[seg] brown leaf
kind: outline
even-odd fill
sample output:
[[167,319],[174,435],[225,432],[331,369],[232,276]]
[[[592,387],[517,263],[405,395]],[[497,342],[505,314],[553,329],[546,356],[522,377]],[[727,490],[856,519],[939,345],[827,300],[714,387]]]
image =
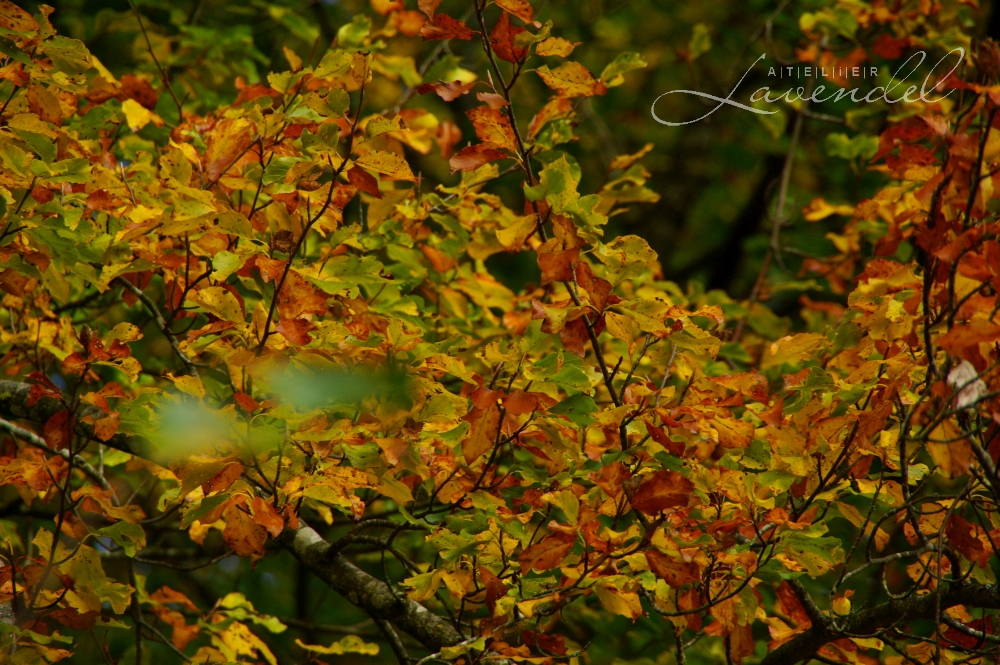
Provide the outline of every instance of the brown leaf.
[[454,146],[461,140],[462,134],[461,129],[453,122],[449,120],[444,120],[440,125],[435,139],[438,144],[441,154],[444,159],[449,159],[452,155],[454,151]]
[[779,600],[785,615],[794,621],[796,625],[797,632],[806,630],[811,627],[812,623],[807,614],[798,597],[788,582],[783,580],[776,591]]
[[313,340],[308,333],[318,328],[313,322],[299,318],[294,319],[283,319],[278,322],[275,327],[275,331],[279,333],[291,344],[297,346],[302,346],[310,344]]
[[400,33],[409,37],[416,37],[426,22],[425,18],[419,11],[405,10],[394,12],[390,17],[389,25],[397,28]]
[[678,472],[669,470],[661,470],[646,476],[633,495],[631,501],[633,508],[649,515],[655,515],[668,508],[686,507],[691,496],[694,488],[690,480]]
[[250,556],[255,561],[263,557],[265,552],[264,545],[267,538],[267,532],[265,528],[256,523],[251,516],[242,509],[240,504],[232,504],[226,508],[223,515],[226,525],[222,534],[225,541],[238,556]]
[[29,109],[36,114],[44,121],[57,125],[61,125],[62,116],[62,112],[59,100],[56,96],[46,88],[40,85],[32,84],[27,87],[27,97]]
[[676,588],[699,581],[701,577],[699,566],[693,562],[686,562],[676,561],[657,550],[650,549],[645,551],[645,556],[652,572],[665,581],[672,587]]
[[490,108],[498,110],[509,104],[504,97],[494,93],[484,92],[480,92],[476,94],[478,100],[487,104]]
[[507,586],[503,581],[489,570],[483,566],[479,566],[478,570],[481,583],[485,590],[485,603],[492,617],[497,600],[505,596],[507,592]]
[[382,199],[382,195],[379,189],[377,179],[373,176],[363,169],[356,167],[348,170],[347,175],[349,182],[360,191],[368,194],[378,199]]
[[110,414],[94,421],[93,428],[94,435],[99,439],[106,442],[112,438],[118,430],[119,424],[119,414],[116,412],[111,412]]
[[507,154],[488,144],[482,143],[465,147],[450,158],[449,163],[452,173],[459,171],[473,171],[490,162],[501,159],[510,158]]
[[949,543],[958,552],[967,559],[974,562],[988,562],[989,554],[978,536],[978,528],[957,514],[952,514],[945,531]]
[[502,401],[505,410],[512,415],[520,415],[530,413],[538,409],[539,401],[536,395],[518,390],[503,396]]
[[589,338],[585,323],[581,317],[567,322],[559,333],[562,342],[565,349],[581,358],[585,357],[586,351],[586,345]]
[[537,253],[538,264],[543,276],[542,285],[546,284],[552,281],[572,281],[574,277],[574,267],[579,259],[579,248],[561,249],[558,239],[551,239],[538,248]]
[[54,197],[53,192],[48,188],[37,185],[31,189],[31,195],[34,200],[41,204],[49,203]]
[[434,14],[431,20],[425,23],[419,32],[419,36],[424,40],[446,40],[450,39],[469,40],[473,39],[478,33],[470,28],[463,22],[444,14]]
[[441,4],[442,0],[418,0],[417,3],[419,9],[426,14],[429,18],[433,18],[438,7]]
[[607,306],[612,289],[611,282],[595,275],[589,264],[582,262],[576,264],[576,270],[575,270],[577,282],[580,288],[584,290],[589,296],[591,305],[602,313]]
[[556,532],[548,535],[540,542],[525,548],[519,556],[522,575],[529,570],[543,571],[558,567],[576,541],[573,536],[560,532]]
[[121,85],[121,92],[124,97],[134,100],[145,108],[151,111],[155,110],[158,99],[158,95],[148,80],[139,77],[133,74],[129,73],[122,76],[120,81]]

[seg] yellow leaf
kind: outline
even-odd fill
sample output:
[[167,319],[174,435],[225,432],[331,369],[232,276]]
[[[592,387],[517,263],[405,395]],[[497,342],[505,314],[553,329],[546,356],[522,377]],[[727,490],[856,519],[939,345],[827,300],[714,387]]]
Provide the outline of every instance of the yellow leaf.
[[613,587],[599,586],[594,587],[601,604],[604,608],[612,613],[622,615],[634,620],[638,618],[642,615],[642,609],[640,600],[637,593],[631,592],[625,592]]
[[400,180],[416,180],[409,166],[403,157],[396,153],[383,150],[372,150],[357,158],[356,164],[372,171]]
[[536,54],[540,56],[557,56],[566,57],[570,55],[578,44],[559,37],[550,37],[539,42],[536,48]]
[[821,220],[832,215],[852,216],[854,212],[854,207],[847,205],[832,205],[828,203],[821,197],[817,197],[810,202],[810,204],[803,209],[804,218],[808,221],[812,222]]
[[296,644],[307,651],[324,655],[342,655],[350,653],[355,653],[373,656],[379,654],[379,646],[376,644],[364,642],[362,638],[356,635],[348,635],[338,641],[333,643],[328,647],[306,644],[296,637]]
[[206,390],[200,378],[193,376],[182,376],[176,377],[169,375],[167,376],[174,382],[176,387],[181,391],[189,395],[199,398],[203,398],[206,394]]
[[233,294],[222,287],[208,287],[197,291],[189,295],[188,299],[203,308],[210,313],[224,320],[239,323],[243,322],[244,316],[239,302]]
[[496,232],[497,238],[507,251],[519,251],[527,238],[536,227],[536,216],[532,214],[521,217],[517,219],[509,226]]
[[122,104],[122,109],[125,115],[128,126],[134,132],[138,132],[149,123],[153,121],[153,113],[148,110],[132,99],[126,99]]
[[536,73],[541,77],[547,86],[557,92],[560,97],[569,98],[585,96],[603,95],[607,90],[605,84],[594,78],[590,71],[580,63],[570,61],[564,63],[554,70],[550,70],[546,65],[537,69]]

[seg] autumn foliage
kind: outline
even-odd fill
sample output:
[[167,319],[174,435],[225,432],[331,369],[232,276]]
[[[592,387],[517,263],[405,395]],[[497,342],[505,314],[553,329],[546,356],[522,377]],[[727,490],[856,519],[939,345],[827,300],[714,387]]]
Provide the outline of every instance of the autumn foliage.
[[[575,140],[582,103],[613,90],[645,62],[625,52],[596,73],[572,59],[575,47],[524,0],[472,0],[464,15],[433,2],[375,1],[310,57],[285,49],[288,68],[256,83],[238,79],[236,101],[204,112],[192,101],[183,76],[113,75],[82,43],[54,32],[47,9],[36,15],[0,0],[0,313],[4,379],[0,384],[0,482],[6,518],[0,522],[0,646],[13,663],[40,664],[69,659],[91,636],[107,662],[275,662],[290,647],[297,663],[392,653],[402,663],[586,662],[588,643],[568,628],[581,613],[657,623],[663,663],[704,662],[995,663],[1000,484],[1000,231],[994,187],[1000,184],[1000,50],[963,33],[969,3],[831,1],[800,19],[799,60],[846,63],[965,46],[966,63],[939,85],[944,101],[908,105],[882,129],[869,167],[885,177],[876,195],[845,205],[812,200],[801,223],[844,217],[829,254],[803,258],[799,275],[827,285],[828,300],[804,298],[785,321],[768,308],[771,267],[784,267],[782,195],[770,252],[752,295],[742,300],[664,281],[654,252],[641,237],[605,233],[616,212],[657,198],[639,153],[616,157],[593,178],[561,146]],[[275,647],[291,625],[238,592],[206,600],[151,581],[150,568],[177,576],[233,558],[290,557],[370,617],[380,635]],[[479,69],[423,66],[391,49],[398,41],[477,53]],[[491,257],[521,253],[537,264],[539,279],[515,292],[487,268]],[[427,154],[448,160],[453,179],[434,182],[412,166]],[[545,90],[544,102],[529,107],[517,94],[523,83]],[[516,178],[517,201],[492,190]]]

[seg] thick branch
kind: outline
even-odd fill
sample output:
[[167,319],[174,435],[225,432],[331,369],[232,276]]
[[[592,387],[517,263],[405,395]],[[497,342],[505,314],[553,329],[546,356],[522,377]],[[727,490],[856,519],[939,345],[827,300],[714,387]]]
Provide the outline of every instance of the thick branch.
[[303,524],[298,530],[286,529],[279,539],[306,568],[355,605],[364,611],[376,621],[390,621],[399,628],[412,636],[428,649],[435,652],[444,647],[454,645],[462,641],[463,637],[447,620],[432,613],[418,603],[403,596],[397,596],[387,584],[363,571],[338,552],[331,552],[331,545],[310,527]]
[[[814,623],[811,628],[772,651],[762,660],[760,665],[792,665],[807,660],[824,645],[845,635],[867,635],[896,624],[919,619],[933,619],[936,615],[936,593],[922,596],[913,596],[905,599],[893,600],[852,614],[841,622],[838,629],[831,625],[818,625]],[[944,610],[959,605],[992,609],[1000,608],[1000,591],[995,586],[966,583],[955,583],[946,586],[942,591],[940,610]]]

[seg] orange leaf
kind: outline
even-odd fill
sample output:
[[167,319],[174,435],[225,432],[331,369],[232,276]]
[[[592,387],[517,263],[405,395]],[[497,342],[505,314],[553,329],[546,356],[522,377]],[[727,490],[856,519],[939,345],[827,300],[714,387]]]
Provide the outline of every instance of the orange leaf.
[[276,324],[275,330],[283,336],[291,344],[298,346],[302,346],[307,345],[314,340],[307,333],[318,328],[313,322],[298,318],[296,319],[283,319]]
[[244,468],[242,464],[237,462],[230,462],[217,471],[215,474],[202,484],[202,491],[207,496],[214,492],[224,490],[228,488],[242,475]]
[[573,104],[571,100],[563,97],[558,97],[551,100],[542,107],[534,117],[529,126],[529,138],[533,139],[544,126],[549,122],[558,119],[567,118],[573,115]]
[[251,516],[242,509],[240,504],[234,503],[227,507],[223,515],[226,525],[222,534],[224,539],[238,556],[250,556],[256,561],[263,557],[265,551],[264,546],[267,536],[265,528],[256,523]]
[[284,521],[281,516],[272,505],[260,497],[254,497],[252,504],[253,519],[258,524],[264,527],[272,537],[277,538],[282,532],[284,528]]
[[500,412],[495,404],[489,404],[486,409],[474,408],[465,418],[471,425],[469,433],[462,442],[462,448],[463,456],[467,464],[471,464],[475,460],[488,451],[492,449],[496,442],[500,423]]
[[518,148],[515,134],[507,115],[500,111],[487,106],[481,106],[468,110],[467,114],[473,125],[477,135],[482,141],[492,143],[509,150],[516,155]]
[[490,162],[510,157],[507,154],[485,143],[468,146],[451,157],[449,163],[452,173],[459,171],[473,171]]
[[253,133],[249,122],[245,119],[237,119],[227,118],[218,122],[208,136],[207,149],[204,157],[206,177],[212,181],[217,180],[251,144],[253,140]]
[[646,476],[633,495],[631,503],[634,508],[649,515],[655,515],[668,508],[686,507],[693,491],[694,486],[686,477],[677,472],[669,470],[662,470]]

